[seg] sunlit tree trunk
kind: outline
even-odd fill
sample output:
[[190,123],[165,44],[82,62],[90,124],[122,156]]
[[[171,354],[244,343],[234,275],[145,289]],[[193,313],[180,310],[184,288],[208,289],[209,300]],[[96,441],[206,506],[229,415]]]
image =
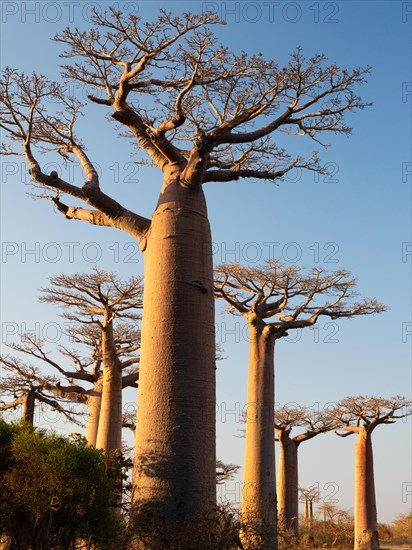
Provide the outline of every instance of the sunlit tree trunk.
[[23,403],[22,420],[31,424],[32,426],[34,423],[35,399],[35,390],[29,390],[24,397]]
[[245,548],[272,550],[277,548],[276,509],[276,486],[274,436],[274,338],[269,329],[262,323],[249,322],[250,348],[248,379],[248,388],[246,424],[246,445],[244,467],[242,511],[242,523],[245,527],[241,538]]
[[294,440],[290,438],[286,430],[277,430],[279,442],[278,485],[277,499],[278,501],[278,520],[286,529],[292,531],[296,538],[299,534],[298,515],[298,502],[299,498],[298,489],[298,445]]
[[215,357],[213,280],[211,238],[203,190],[184,188],[172,171],[166,176],[158,204],[144,245],[144,273],[145,281],[135,454],[133,481],[133,514],[135,522],[172,528],[174,521],[203,514],[213,507],[216,499],[215,410]]
[[87,401],[87,417],[86,432],[85,436],[87,440],[89,446],[96,446],[97,437],[101,405],[103,382],[103,375],[100,375],[99,379],[96,382],[92,391],[89,395]]
[[359,432],[355,448],[355,499],[354,503],[355,537],[354,550],[378,550],[380,549],[377,527],[377,513],[374,480],[373,455],[371,435],[366,428],[359,428]]
[[111,320],[104,324],[102,331],[102,345],[103,375],[102,392],[100,414],[96,443],[96,447],[104,450],[107,454],[117,449],[121,449],[122,409],[122,374],[121,363],[117,355],[112,322]]
[[0,550],[12,550],[12,542],[11,538],[6,535],[0,533]]

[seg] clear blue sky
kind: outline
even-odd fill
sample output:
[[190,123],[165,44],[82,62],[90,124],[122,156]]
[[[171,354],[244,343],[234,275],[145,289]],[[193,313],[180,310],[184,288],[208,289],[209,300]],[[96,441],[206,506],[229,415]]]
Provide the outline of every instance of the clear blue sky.
[[[299,44],[307,56],[320,51],[344,68],[370,64],[373,71],[368,84],[360,90],[364,98],[373,102],[373,107],[348,117],[354,129],[352,137],[328,136],[332,147],[319,153],[324,163],[332,163],[336,173],[332,182],[306,173],[296,181],[281,182],[278,187],[270,183],[209,184],[206,189],[213,234],[216,263],[231,260],[252,263],[274,253],[285,261],[305,266],[320,265],[330,270],[345,266],[358,278],[360,294],[382,300],[391,309],[383,315],[326,325],[322,320],[317,331],[307,330],[295,342],[281,341],[276,350],[277,402],[293,402],[321,407],[351,394],[380,395],[411,394],[411,355],[412,327],[410,278],[412,261],[411,210],[411,110],[412,100],[411,47],[412,3],[395,1],[289,2],[190,2],[166,2],[170,11],[213,9],[227,20],[227,26],[217,29],[223,43],[232,49],[260,52],[285,64],[289,53]],[[33,330],[50,341],[51,348],[59,338],[59,318],[50,306],[37,304],[36,290],[51,276],[62,271],[86,271],[96,264],[125,276],[142,272],[142,258],[131,238],[111,229],[93,227],[65,219],[52,211],[51,204],[29,198],[25,163],[9,157],[3,161],[1,172],[2,306],[2,343],[12,341],[14,331]],[[90,6],[103,6],[105,2],[1,2],[1,64],[58,78],[60,46],[48,39],[68,24],[87,28]],[[102,188],[140,214],[151,216],[162,179],[159,171],[135,167],[128,141],[116,139],[112,126],[106,123],[104,108],[92,105],[81,125],[81,133],[93,161],[102,169]],[[240,414],[246,401],[246,387],[248,348],[242,319],[222,316],[218,307],[217,331],[226,359],[218,363],[218,455],[223,461],[243,464],[244,439],[237,438]],[[411,442],[411,420],[378,429],[374,438],[375,464],[379,520],[388,521],[412,507]],[[300,484],[306,487],[318,483],[324,498],[334,498],[343,509],[352,508],[354,438],[341,439],[326,434],[301,446],[300,463]],[[132,11],[151,19],[165,2],[120,2],[125,11]],[[223,486],[223,496],[238,501],[239,481]],[[288,147],[293,155],[310,146],[298,138],[291,138]],[[128,392],[126,402],[134,404],[134,395]],[[83,177],[76,167],[75,177]],[[56,429],[66,429],[57,422]]]

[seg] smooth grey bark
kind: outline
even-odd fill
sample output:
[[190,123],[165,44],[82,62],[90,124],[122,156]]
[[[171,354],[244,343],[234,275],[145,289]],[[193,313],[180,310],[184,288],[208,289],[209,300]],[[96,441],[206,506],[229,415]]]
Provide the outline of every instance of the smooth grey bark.
[[27,391],[24,397],[23,404],[22,419],[26,422],[30,423],[32,425],[34,424],[34,420],[35,402],[36,398],[34,389]]
[[96,447],[104,450],[107,454],[121,448],[122,412],[122,365],[116,352],[116,344],[113,332],[113,320],[107,321],[107,316],[111,316],[110,311],[106,316],[102,329],[102,361],[103,369],[102,392],[99,421],[96,442]]
[[87,402],[88,411],[85,436],[89,446],[96,446],[100,415],[102,397],[103,381],[103,373],[99,377],[96,381],[93,389],[88,391]]
[[279,441],[278,485],[278,521],[284,528],[293,533],[296,538],[299,534],[299,520],[298,501],[299,497],[298,490],[298,443],[289,437],[288,430],[280,430],[276,430]]
[[185,187],[180,183],[177,168],[166,169],[164,183],[150,229],[147,233],[144,246],[144,271],[145,283],[139,379],[139,389],[133,481],[133,504],[132,515],[136,523],[170,527],[175,521],[207,514],[214,508],[216,496],[215,407],[215,356],[213,279],[211,237],[203,189]]

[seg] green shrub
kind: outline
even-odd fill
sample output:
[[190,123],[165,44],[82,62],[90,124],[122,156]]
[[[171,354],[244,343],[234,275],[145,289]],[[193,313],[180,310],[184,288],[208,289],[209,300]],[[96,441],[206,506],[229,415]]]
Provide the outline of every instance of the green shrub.
[[109,548],[119,534],[121,527],[121,520],[110,505],[114,482],[107,473],[106,461],[103,453],[96,449],[87,447],[84,440],[80,437],[70,442],[67,438],[51,433],[34,429],[27,424],[9,425],[0,419],[0,534],[7,535],[11,541],[11,548],[20,548],[65,549],[74,548],[75,542],[80,539],[94,542],[96,548]]

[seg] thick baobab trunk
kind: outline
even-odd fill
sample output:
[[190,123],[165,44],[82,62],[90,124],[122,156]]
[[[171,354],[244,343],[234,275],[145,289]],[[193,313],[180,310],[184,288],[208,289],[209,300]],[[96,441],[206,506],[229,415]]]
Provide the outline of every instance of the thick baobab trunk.
[[114,338],[112,321],[107,322],[102,330],[103,381],[100,414],[96,443],[96,447],[104,450],[107,454],[117,449],[121,449],[122,409],[122,374],[121,363],[117,355],[115,342]]
[[216,497],[215,414],[215,356],[213,274],[210,230],[203,191],[184,188],[172,172],[165,180],[157,207],[147,237],[147,243],[143,244],[145,288],[144,295],[135,455],[133,479],[133,516],[136,524],[155,525],[158,531],[167,533],[179,519],[201,517],[214,506]]
[[35,399],[35,390],[29,390],[24,397],[23,403],[22,420],[31,424],[32,426],[34,423]]
[[366,429],[362,428],[359,432],[355,448],[355,500],[354,504],[355,526],[355,537],[354,550],[378,550],[380,549],[377,527],[377,514],[374,481],[373,456],[371,434]]
[[278,476],[277,480],[278,484],[277,501],[278,499],[278,521],[285,529],[290,530],[297,538],[299,533],[298,516],[298,501],[299,497],[298,490],[298,445],[294,440],[290,438],[286,430],[277,430],[278,437],[280,445],[279,450]]
[[246,422],[246,445],[244,467],[242,510],[242,522],[244,529],[242,536],[242,542],[246,548],[258,548],[262,550],[272,550],[277,548],[276,507],[276,485],[274,439],[274,338],[268,327],[262,326],[249,322],[250,346],[250,351],[248,377],[248,396]]
[[97,437],[99,422],[101,406],[103,382],[103,374],[99,378],[96,382],[93,389],[88,396],[87,401],[87,417],[86,432],[85,436],[89,446],[96,446]]

